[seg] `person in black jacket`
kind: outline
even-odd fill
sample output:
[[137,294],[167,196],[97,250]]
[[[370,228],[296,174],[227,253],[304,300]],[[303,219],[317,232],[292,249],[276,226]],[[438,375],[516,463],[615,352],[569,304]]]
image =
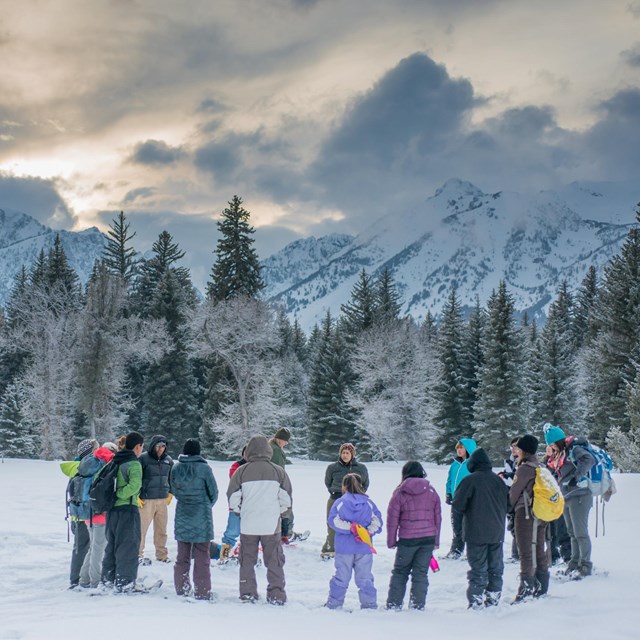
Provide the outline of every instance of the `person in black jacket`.
[[[345,476],[350,473],[354,473],[359,475],[363,487],[366,493],[369,485],[369,478],[368,471],[365,465],[356,461],[355,457],[356,451],[355,446],[350,443],[343,443],[340,447],[338,460],[327,467],[325,474],[325,485],[329,493],[329,497],[327,503],[327,519],[335,501],[342,496],[342,482]],[[335,552],[334,544],[335,538],[335,532],[332,528],[328,526],[326,539],[321,551],[321,557],[326,560],[335,557]]]
[[508,499],[508,489],[503,481],[492,470],[490,460],[483,448],[477,448],[468,461],[469,476],[465,477],[458,486],[453,501],[453,507],[463,513],[463,528],[467,546],[467,559],[469,564],[467,596],[470,608],[498,605],[502,590],[504,565],[503,558],[503,547],[506,516],[509,504]]
[[156,560],[165,563],[170,562],[167,546],[167,533],[168,513],[167,506],[171,500],[169,479],[173,461],[167,454],[167,439],[161,435],[154,435],[151,440],[147,451],[141,455],[139,460],[142,466],[143,477],[139,501],[141,524],[141,538],[139,550],[139,564],[151,564],[150,559],[144,557],[144,553],[146,537],[149,526],[153,522],[154,541]]

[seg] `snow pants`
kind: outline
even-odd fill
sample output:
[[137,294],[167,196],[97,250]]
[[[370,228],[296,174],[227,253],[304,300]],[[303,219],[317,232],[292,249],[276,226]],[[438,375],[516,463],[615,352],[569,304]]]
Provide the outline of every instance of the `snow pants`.
[[80,574],[80,585],[84,587],[96,588],[101,580],[102,566],[106,544],[106,525],[102,524],[93,524],[88,527],[90,542],[90,547],[82,566]]
[[210,553],[210,542],[198,543],[193,543],[177,541],[177,558],[174,567],[174,584],[177,595],[189,595],[191,590],[190,571],[192,557],[194,562],[193,572],[194,594],[197,599],[209,600],[211,592]]
[[141,536],[139,552],[139,558],[144,556],[146,538],[149,526],[153,521],[153,535],[155,550],[155,555],[157,560],[164,560],[168,558],[167,539],[167,534],[168,512],[166,499],[149,499],[145,500],[143,505],[140,509],[141,527]]
[[377,609],[377,592],[374,585],[374,580],[372,572],[372,566],[373,558],[372,554],[349,554],[335,553],[335,575],[330,579],[329,594],[326,606],[331,609],[336,609],[343,606],[348,586],[353,572],[358,592],[361,609]]
[[504,566],[503,555],[503,542],[487,544],[476,544],[467,542],[467,558],[470,568],[467,574],[468,580],[467,598],[470,605],[475,606],[483,604],[487,593],[498,594],[502,591]]
[[222,538],[222,544],[228,544],[232,548],[234,547],[240,535],[240,516],[233,511],[230,510],[228,516],[226,528]]
[[72,529],[74,536],[74,541],[70,569],[70,586],[77,586],[80,582],[80,574],[82,566],[90,546],[90,540],[88,528],[83,520],[72,521]]
[[258,558],[259,546],[262,545],[263,559],[267,572],[267,602],[274,604],[284,604],[286,600],[284,567],[285,559],[280,533],[269,535],[254,535],[240,534],[240,555],[239,588],[240,596],[250,596],[258,598],[255,568]]
[[102,567],[102,582],[114,585],[117,590],[125,590],[133,586],[137,577],[138,569],[138,553],[141,529],[139,507],[135,505],[126,505],[113,508],[107,513],[106,536],[106,547]]
[[387,608],[398,609],[402,607],[409,575],[411,575],[411,587],[409,601],[409,608],[423,610],[425,605],[429,582],[428,577],[429,566],[435,544],[435,540],[427,544],[413,545],[404,545],[401,540],[397,548],[387,599]]
[[465,546],[465,542],[463,528],[463,513],[452,506],[451,509],[451,523],[453,535],[453,538],[451,546],[451,551],[462,554]]
[[[327,536],[324,544],[322,548],[322,552],[335,552],[335,530],[327,524]],[[328,520],[331,509],[337,498],[330,496],[328,499],[326,507],[326,521]]]
[[571,540],[571,558],[569,562],[569,568],[578,568],[582,566],[591,570],[592,565],[591,560],[591,542],[588,531],[588,526],[589,514],[593,504],[593,496],[590,494],[570,498],[565,501],[565,507],[563,515],[567,526],[567,531]]
[[546,530],[548,523],[540,521],[529,514],[529,518],[526,517],[525,509],[518,509],[515,513],[515,527],[514,531],[519,552],[520,562],[520,573],[522,577],[527,576],[533,576],[538,572],[548,572],[548,556],[545,546]]

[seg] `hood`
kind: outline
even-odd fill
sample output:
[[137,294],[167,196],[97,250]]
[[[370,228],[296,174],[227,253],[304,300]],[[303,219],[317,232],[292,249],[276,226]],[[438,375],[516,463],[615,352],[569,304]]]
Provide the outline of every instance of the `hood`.
[[93,455],[97,458],[105,462],[105,463],[109,463],[113,458],[115,454],[112,451],[105,447],[100,447],[95,451]]
[[418,478],[414,477],[412,478],[408,478],[403,481],[400,486],[400,491],[407,494],[414,495],[418,495],[426,492],[430,489],[430,485],[429,481],[425,478]]
[[480,470],[491,470],[492,468],[491,462],[487,454],[483,448],[477,448],[474,452],[470,457],[467,467],[470,473]]
[[469,457],[475,452],[477,447],[477,443],[473,439],[469,438],[462,438],[458,441],[465,447]]
[[70,461],[65,461],[60,463],[60,467],[62,472],[67,476],[71,478],[77,474],[80,461],[78,460],[74,460]]
[[[163,442],[168,445],[167,437],[158,434],[153,436],[150,441],[147,451],[149,455],[155,459],[158,459],[155,453],[155,446],[159,443]],[[167,454],[167,448],[165,448],[164,452],[160,459],[164,458]]]
[[273,451],[267,438],[263,436],[253,436],[246,445],[245,455],[248,462],[261,459],[271,460]]
[[98,472],[103,465],[102,464],[101,460],[97,458],[93,453],[82,458],[78,467],[78,474],[85,477],[91,476]]
[[207,464],[207,461],[200,455],[192,455],[180,454],[178,457],[178,462],[183,463],[199,463],[201,462]]
[[364,523],[368,524],[371,520],[373,513],[368,496],[361,494],[344,493],[342,497],[342,505],[338,512],[340,517],[351,522]]

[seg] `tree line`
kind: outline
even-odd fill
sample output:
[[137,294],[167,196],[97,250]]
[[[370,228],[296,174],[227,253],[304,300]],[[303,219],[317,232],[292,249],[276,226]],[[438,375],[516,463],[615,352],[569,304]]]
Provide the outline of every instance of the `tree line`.
[[160,233],[147,260],[140,257],[132,244],[135,234],[123,212],[111,222],[103,255],[84,287],[69,264],[59,239],[16,279],[7,305],[0,316],[0,453],[7,456],[52,459],[74,455],[77,440],[90,436],[105,442],[128,430],[165,435],[175,453],[186,438],[199,437],[206,455],[213,458],[233,458],[253,433],[269,434],[284,425],[291,429],[293,453],[314,459],[334,459],[340,442],[354,441],[362,458],[377,460],[419,459],[446,463],[459,437],[475,437],[498,465],[512,437],[529,432],[540,436],[543,423],[550,422],[608,448],[622,471],[640,470],[640,209],[620,251],[599,274],[591,267],[574,295],[564,281],[551,304],[543,327],[518,314],[504,280],[486,301],[460,301],[454,287],[438,319],[428,314],[422,323],[401,315],[401,300],[389,269],[360,273],[349,300],[334,317],[329,311],[307,336],[296,320],[291,323],[284,310],[261,299],[263,284],[249,213],[236,195],[222,213],[214,261],[204,297],[193,286],[188,269],[179,265],[184,254],[168,232]]

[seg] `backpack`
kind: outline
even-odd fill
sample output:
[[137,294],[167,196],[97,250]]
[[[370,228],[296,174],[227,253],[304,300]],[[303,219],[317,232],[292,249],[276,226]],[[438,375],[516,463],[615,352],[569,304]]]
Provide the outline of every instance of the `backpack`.
[[536,468],[536,474],[533,487],[533,501],[532,510],[534,517],[545,522],[551,522],[557,520],[562,516],[564,509],[564,498],[557,482],[549,470],[545,467],[540,466]]
[[111,510],[115,504],[116,498],[117,476],[120,465],[111,461],[103,467],[93,480],[89,489],[90,507],[92,514],[99,514]]
[[85,475],[78,473],[69,480],[66,491],[67,517],[70,516],[74,519],[79,520],[86,520],[90,519],[90,508],[88,492],[93,473]]

